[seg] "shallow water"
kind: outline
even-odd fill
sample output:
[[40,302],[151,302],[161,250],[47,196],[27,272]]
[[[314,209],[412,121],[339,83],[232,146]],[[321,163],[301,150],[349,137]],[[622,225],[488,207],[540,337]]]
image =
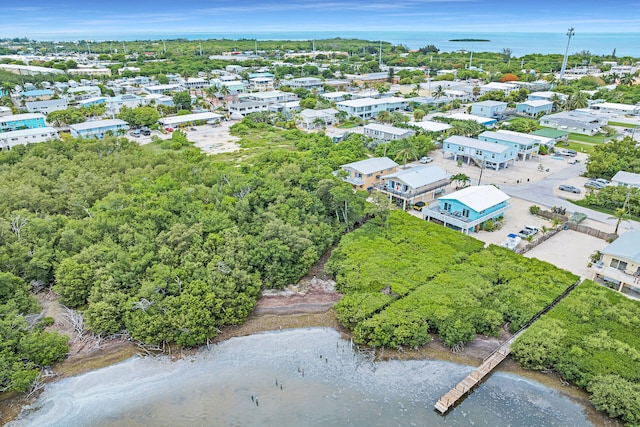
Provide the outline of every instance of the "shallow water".
[[133,358],[116,365],[50,384],[34,404],[9,426],[326,426],[330,425],[351,426],[591,426],[582,407],[553,389],[512,374],[495,373],[447,417],[440,417],[432,408],[438,398],[474,368],[446,362],[426,360],[372,362],[368,356],[353,350],[350,342],[343,340],[335,330],[326,328],[309,328],[266,333],[227,340],[188,358],[173,362],[168,357]]

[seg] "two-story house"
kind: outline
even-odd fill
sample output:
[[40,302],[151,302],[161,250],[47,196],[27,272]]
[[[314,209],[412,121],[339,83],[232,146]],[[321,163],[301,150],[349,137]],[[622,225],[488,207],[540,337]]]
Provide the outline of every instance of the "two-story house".
[[381,182],[382,175],[394,173],[399,165],[388,157],[382,157],[380,158],[371,158],[343,165],[340,166],[340,170],[333,173],[352,185],[354,189],[371,191],[375,185]]
[[508,146],[516,148],[518,156],[524,161],[528,158],[530,159],[539,152],[540,143],[538,139],[529,135],[520,133],[500,130],[501,131],[485,131],[478,136],[479,140]]
[[413,130],[375,123],[364,125],[363,130],[363,134],[366,136],[385,141],[399,140],[402,139],[407,138],[415,134]]
[[452,157],[456,161],[464,161],[468,164],[475,163],[482,167],[487,167],[497,170],[507,168],[509,163],[514,164],[518,154],[518,150],[515,147],[483,141],[476,139],[457,135],[446,138],[443,142],[442,147],[443,156],[447,156]]
[[414,204],[419,201],[424,202],[434,200],[437,195],[443,193],[445,188],[450,182],[450,174],[444,170],[436,166],[420,166],[396,171],[394,173],[382,176],[382,184],[376,184],[375,189],[380,192],[389,196],[390,201],[394,201],[405,210],[408,204]]
[[601,260],[593,265],[593,280],[607,285],[622,293],[631,294],[635,297],[640,298],[640,231],[627,231],[601,251]]
[[486,221],[495,220],[503,216],[505,211],[509,206],[507,202],[509,196],[494,186],[490,185],[482,185],[480,186],[471,186],[439,198],[437,203],[422,210],[424,219],[428,221],[435,221],[452,228],[457,229],[466,234],[477,231]]
[[486,101],[478,102],[471,104],[471,114],[476,115],[481,117],[494,118],[499,118],[505,114],[507,106],[506,102],[488,100]]

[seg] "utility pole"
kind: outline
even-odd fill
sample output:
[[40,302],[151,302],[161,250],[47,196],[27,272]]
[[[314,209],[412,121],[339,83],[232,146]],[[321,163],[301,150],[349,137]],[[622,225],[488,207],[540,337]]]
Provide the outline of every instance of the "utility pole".
[[568,36],[568,40],[566,49],[561,69],[559,78],[562,82],[566,68],[568,57],[568,53],[571,37],[575,34],[574,32],[574,28],[572,27],[570,28],[569,28],[566,34]]
[[200,56],[203,56],[202,44],[200,41],[199,44]]
[[379,67],[383,66],[382,65],[382,41],[380,41],[379,48]]
[[469,69],[471,69],[472,65],[473,51],[471,51],[470,54]]

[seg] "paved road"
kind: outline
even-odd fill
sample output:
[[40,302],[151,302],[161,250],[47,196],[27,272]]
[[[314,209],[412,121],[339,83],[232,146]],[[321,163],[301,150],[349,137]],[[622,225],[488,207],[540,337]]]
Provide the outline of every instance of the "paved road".
[[[611,218],[610,214],[603,213],[578,206],[554,194],[554,189],[560,184],[571,178],[579,176],[586,171],[586,165],[582,162],[548,175],[545,179],[536,182],[513,185],[499,185],[500,189],[512,197],[517,197],[544,206],[551,207],[556,206],[564,208],[571,213],[578,212],[586,214],[588,218],[600,222],[610,224],[615,224],[616,220]],[[640,230],[640,223],[632,220],[627,223],[633,230]]]

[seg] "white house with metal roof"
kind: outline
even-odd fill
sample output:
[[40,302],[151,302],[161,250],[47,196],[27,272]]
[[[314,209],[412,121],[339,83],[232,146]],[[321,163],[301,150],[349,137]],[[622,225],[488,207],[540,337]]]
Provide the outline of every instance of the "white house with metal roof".
[[422,121],[418,122],[409,122],[408,124],[411,126],[415,126],[420,128],[428,132],[441,133],[446,131],[452,128],[452,126],[446,123],[437,122],[433,121]]
[[588,135],[594,135],[602,131],[602,126],[608,125],[606,118],[598,117],[584,112],[568,111],[546,115],[540,118],[540,126],[548,127],[573,133]]
[[222,115],[210,112],[204,112],[202,113],[196,113],[176,116],[166,117],[159,119],[158,122],[164,127],[169,127],[174,128],[184,124],[192,124],[199,123],[216,122],[220,120],[223,116]]
[[40,101],[36,101],[26,102],[25,105],[26,108],[29,113],[41,113],[46,115],[54,111],[64,110],[68,108],[68,103],[66,99],[60,98],[58,99],[52,99]]
[[527,101],[516,103],[516,112],[532,117],[535,117],[540,114],[544,114],[551,113],[553,106],[553,102],[545,100],[527,100]]
[[640,300],[640,231],[627,231],[603,249],[601,251],[602,257],[600,261],[593,264],[593,280],[607,285],[619,291]]
[[640,188],[640,174],[633,173],[624,171],[619,171],[611,178],[611,183],[616,185],[621,186],[632,188]]
[[402,205],[403,209],[407,209],[407,204],[414,204],[419,201],[424,202],[434,200],[438,194],[442,194],[445,188],[450,182],[451,174],[436,166],[420,166],[401,170],[381,176],[383,183],[374,185],[375,189],[383,194],[388,195],[390,200]]
[[100,139],[109,134],[117,135],[122,134],[128,129],[128,123],[119,119],[108,119],[104,120],[98,120],[69,125],[70,132],[73,137],[92,138],[96,138]]
[[338,111],[332,108],[318,110],[308,109],[303,110],[298,114],[299,120],[299,124],[305,129],[313,129],[319,126],[331,125],[336,123],[336,116]]
[[470,165],[472,161],[481,167],[487,167],[497,170],[507,168],[509,163],[514,164],[518,154],[518,150],[515,147],[483,141],[476,139],[457,135],[446,138],[443,142],[442,147],[443,157],[448,157],[456,161],[461,160]]
[[476,115],[481,117],[494,118],[499,118],[505,114],[507,106],[507,102],[488,100],[486,101],[477,102],[471,104],[471,114]]
[[0,132],[0,150],[8,150],[17,145],[26,145],[32,143],[37,143],[51,140],[58,139],[59,135],[56,129],[49,127],[42,128],[27,129],[5,132]]
[[356,116],[364,119],[373,118],[381,111],[395,111],[407,109],[408,104],[407,99],[399,97],[387,97],[378,99],[370,98],[353,99],[337,102],[336,106],[339,110],[344,111],[350,116]]
[[398,164],[394,161],[387,157],[382,157],[378,158],[370,158],[347,164],[340,166],[340,170],[333,173],[352,185],[354,189],[371,191],[374,187],[374,185],[381,182],[381,176],[385,174],[390,174],[396,171]]
[[616,116],[622,116],[627,115],[636,116],[640,116],[640,105],[634,105],[618,103],[604,102],[594,103],[590,105],[589,109],[605,114]]
[[509,196],[491,184],[467,187],[448,195],[441,196],[437,202],[422,211],[424,219],[428,221],[435,220],[445,226],[457,229],[466,234],[476,231],[486,222],[490,220],[496,220],[504,215],[505,210],[509,207],[507,203]]
[[363,134],[366,136],[385,141],[398,140],[402,139],[407,138],[415,134],[414,130],[376,123],[372,123],[364,126],[363,129]]

